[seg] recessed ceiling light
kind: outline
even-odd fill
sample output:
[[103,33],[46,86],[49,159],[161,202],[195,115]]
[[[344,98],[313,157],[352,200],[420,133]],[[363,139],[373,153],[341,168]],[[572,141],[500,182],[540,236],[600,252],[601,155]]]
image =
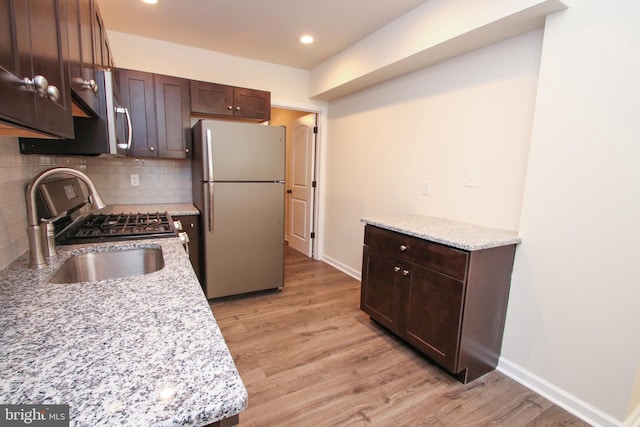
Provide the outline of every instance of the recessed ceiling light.
[[304,44],[310,44],[314,42],[314,40],[313,36],[309,35],[304,35],[299,38],[300,42]]
[[141,0],[145,3],[150,4],[155,4],[159,1],[157,0]]

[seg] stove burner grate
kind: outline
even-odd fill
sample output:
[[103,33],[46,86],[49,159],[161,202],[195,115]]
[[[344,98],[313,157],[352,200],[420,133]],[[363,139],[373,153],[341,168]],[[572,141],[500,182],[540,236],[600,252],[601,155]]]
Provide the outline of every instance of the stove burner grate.
[[74,227],[64,233],[59,239],[61,244],[65,244],[102,241],[107,240],[121,240],[137,238],[160,237],[164,235],[177,235],[173,221],[168,213],[123,213],[121,214],[91,214],[82,220]]

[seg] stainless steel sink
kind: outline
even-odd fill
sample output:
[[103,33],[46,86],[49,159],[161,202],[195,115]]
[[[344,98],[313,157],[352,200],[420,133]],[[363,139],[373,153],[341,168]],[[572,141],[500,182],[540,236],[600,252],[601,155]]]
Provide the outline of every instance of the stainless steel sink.
[[141,248],[129,250],[89,253],[73,256],[66,260],[49,282],[56,284],[65,284],[81,282],[90,282],[109,279],[121,278],[151,273],[164,268],[164,258],[160,248]]

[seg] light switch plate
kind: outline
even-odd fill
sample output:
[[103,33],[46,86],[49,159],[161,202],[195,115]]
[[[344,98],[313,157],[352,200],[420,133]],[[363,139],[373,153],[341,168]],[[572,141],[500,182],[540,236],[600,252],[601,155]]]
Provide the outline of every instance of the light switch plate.
[[130,177],[130,182],[131,186],[139,186],[140,184],[139,179],[139,175],[137,174],[131,174]]
[[423,189],[422,194],[426,196],[431,196],[432,190],[432,181],[430,180],[424,180],[423,185]]
[[477,186],[478,174],[478,173],[477,169],[467,169],[465,177],[465,187],[474,188]]

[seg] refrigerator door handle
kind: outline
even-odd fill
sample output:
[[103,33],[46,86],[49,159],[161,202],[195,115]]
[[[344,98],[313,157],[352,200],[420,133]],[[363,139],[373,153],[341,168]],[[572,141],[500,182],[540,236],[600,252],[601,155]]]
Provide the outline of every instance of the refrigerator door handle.
[[213,216],[214,214],[213,210],[214,206],[214,184],[211,182],[205,182],[204,185],[205,186],[203,199],[204,205],[204,211],[207,216],[207,224],[208,232],[213,232],[214,226],[214,220]]
[[212,143],[212,138],[211,129],[206,129],[206,138],[204,146],[203,161],[203,181],[213,181],[213,174]]

